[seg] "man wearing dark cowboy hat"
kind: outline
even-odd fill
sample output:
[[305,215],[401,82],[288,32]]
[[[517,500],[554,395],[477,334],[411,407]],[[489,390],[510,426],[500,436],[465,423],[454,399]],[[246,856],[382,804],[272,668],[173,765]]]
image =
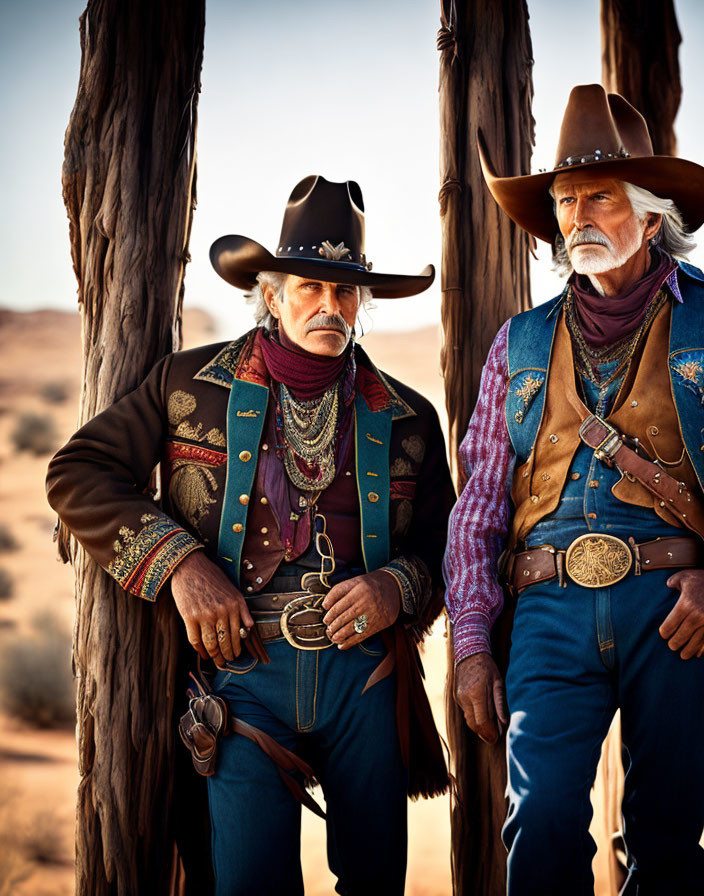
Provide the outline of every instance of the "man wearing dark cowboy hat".
[[[417,645],[442,607],[441,562],[449,511],[454,497],[437,415],[427,400],[379,371],[352,338],[361,301],[415,295],[432,285],[432,266],[415,276],[373,273],[364,253],[363,200],[357,183],[332,183],[313,175],[298,183],[290,197],[275,255],[245,236],[224,236],[210,248],[213,267],[229,284],[250,291],[258,326],[235,341],[174,354],[161,360],[140,387],[85,425],[53,459],[48,475],[48,498],[80,542],[129,593],[150,600],[173,598],[194,649],[218,666],[212,688],[228,705],[233,733],[221,739],[209,790],[217,894],[302,894],[299,848],[300,801],[311,802],[289,774],[292,767],[315,772],[327,802],[328,856],[341,894],[404,893],[407,797],[439,793],[448,785],[443,755],[420,679]],[[154,465],[161,462],[163,505],[157,506],[143,491]],[[204,771],[212,772],[211,754],[196,753]]]
[[[704,548],[704,274],[681,260],[693,246],[689,234],[704,221],[704,167],[680,159],[654,156],[644,118],[622,98],[591,84],[573,89],[563,122],[555,169],[535,176],[500,178],[481,151],[486,183],[500,206],[529,233],[554,244],[556,264],[570,276],[561,296],[511,319],[499,331],[485,365],[479,399],[460,452],[469,481],[452,514],[445,570],[456,655],[456,698],[471,729],[493,743],[508,724],[508,807],[503,837],[508,850],[508,892],[513,896],[593,893],[590,791],[602,743],[615,712],[620,707],[626,772],[623,817],[630,875],[622,893],[685,896],[704,891],[704,854],[698,843],[704,826],[704,712]],[[489,630],[503,607],[501,584],[506,585],[515,607],[506,689],[491,654]]]

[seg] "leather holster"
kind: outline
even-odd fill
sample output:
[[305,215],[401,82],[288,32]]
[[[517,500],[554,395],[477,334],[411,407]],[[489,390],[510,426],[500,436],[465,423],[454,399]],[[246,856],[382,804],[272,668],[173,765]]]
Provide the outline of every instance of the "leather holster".
[[212,694],[194,696],[190,699],[188,711],[180,718],[178,728],[182,740],[191,753],[195,769],[200,775],[211,776],[215,771],[219,738],[228,733],[228,709],[224,700]]

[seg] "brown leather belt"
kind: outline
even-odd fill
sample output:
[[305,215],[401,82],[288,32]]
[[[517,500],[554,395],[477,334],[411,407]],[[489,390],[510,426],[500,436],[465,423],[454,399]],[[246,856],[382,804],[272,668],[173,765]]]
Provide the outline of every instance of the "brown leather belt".
[[263,594],[246,600],[262,641],[267,642],[284,637],[292,646],[302,650],[318,650],[333,646],[326,633],[326,625],[321,621],[326,612],[321,606],[324,595],[316,594],[306,591]]
[[631,572],[636,576],[645,571],[668,568],[678,569],[704,566],[704,547],[699,539],[688,537],[669,537],[636,544],[633,538],[628,538],[628,544],[620,539],[604,533],[589,534],[578,537],[566,550],[558,550],[550,545],[541,545],[522,552],[507,552],[500,562],[500,571],[505,582],[514,593],[519,593],[530,585],[549,580],[557,576],[560,586],[566,587],[568,578],[585,587],[607,587],[622,579]]

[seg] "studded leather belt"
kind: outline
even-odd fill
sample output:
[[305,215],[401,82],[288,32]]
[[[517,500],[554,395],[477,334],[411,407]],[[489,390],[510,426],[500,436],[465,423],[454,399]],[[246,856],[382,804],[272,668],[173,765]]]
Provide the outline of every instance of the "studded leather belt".
[[326,625],[321,621],[326,612],[322,605],[325,594],[316,594],[306,591],[263,594],[246,600],[262,641],[267,642],[283,637],[290,644],[300,650],[319,650],[333,646],[326,633]]
[[626,542],[612,535],[591,533],[579,537],[565,550],[558,550],[550,545],[541,545],[522,552],[505,552],[500,561],[500,572],[504,581],[515,594],[519,593],[530,585],[549,580],[557,576],[560,586],[567,587],[567,578],[587,588],[607,587],[621,580],[630,573],[638,575],[646,571],[667,568],[679,569],[704,566],[704,546],[699,539],[684,537],[665,537],[638,544],[631,538]]

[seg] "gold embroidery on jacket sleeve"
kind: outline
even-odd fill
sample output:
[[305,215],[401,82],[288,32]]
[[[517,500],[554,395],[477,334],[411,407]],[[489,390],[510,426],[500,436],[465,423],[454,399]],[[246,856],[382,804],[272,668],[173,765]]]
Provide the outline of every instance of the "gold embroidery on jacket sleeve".
[[144,527],[137,533],[127,525],[119,528],[119,539],[114,542],[115,555],[106,568],[107,572],[126,590],[152,601],[166,578],[181,559],[200,545],[198,541],[167,517],[154,514],[143,514],[140,521]]

